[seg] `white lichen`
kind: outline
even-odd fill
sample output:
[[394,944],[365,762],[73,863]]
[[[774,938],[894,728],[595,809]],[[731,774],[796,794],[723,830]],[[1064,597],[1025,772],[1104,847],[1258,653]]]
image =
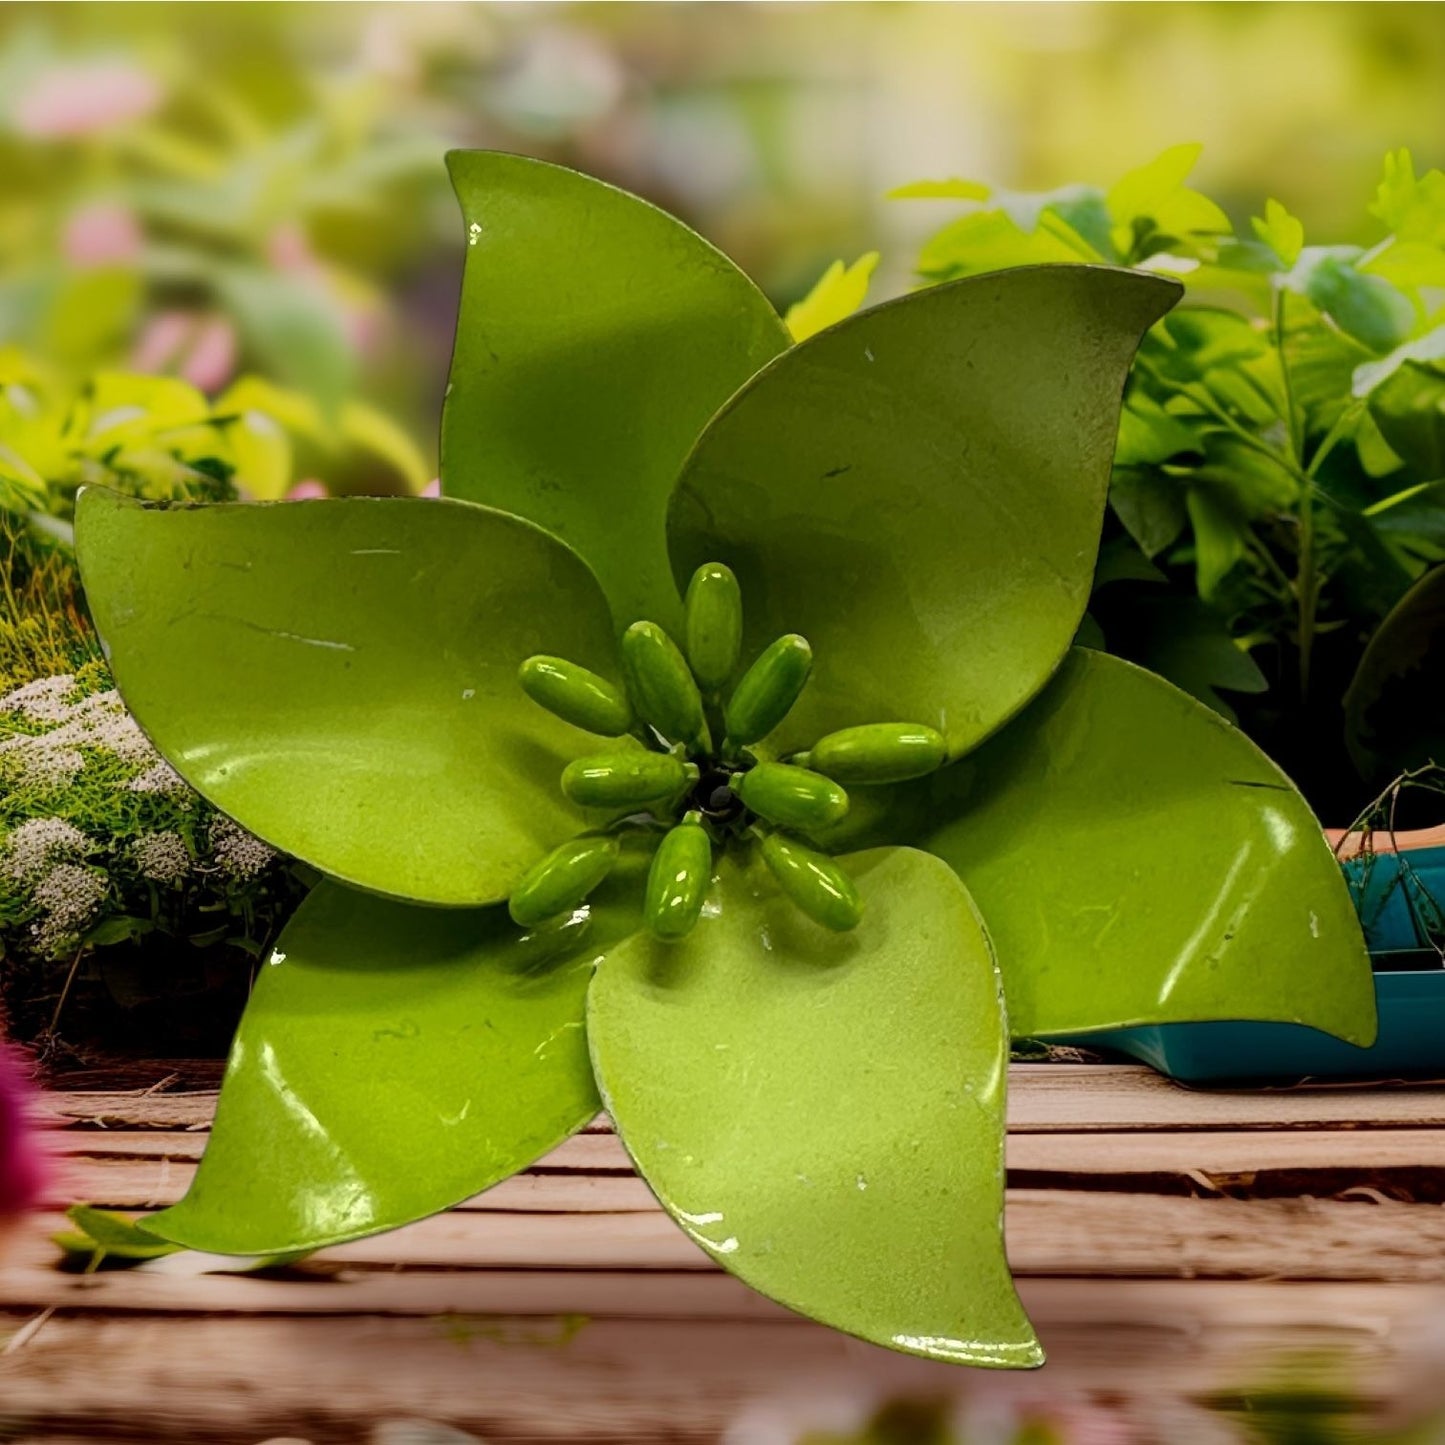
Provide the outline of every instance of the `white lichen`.
[[278,855],[274,849],[225,816],[217,816],[209,830],[208,841],[216,863],[224,872],[239,880],[248,880],[257,876],[272,864]]
[[140,793],[189,793],[189,786],[167,761],[161,759],[129,781],[126,786],[129,791]]
[[15,750],[17,784],[42,793],[53,792],[71,783],[85,766],[85,757],[78,749],[39,746]]
[[9,879],[26,885],[56,862],[84,857],[92,850],[93,844],[86,834],[72,824],[58,817],[43,817],[28,820],[7,834],[0,842],[0,868]]
[[43,916],[30,925],[37,949],[51,955],[74,941],[95,919],[108,892],[108,884],[104,876],[94,870],[75,863],[61,863],[51,869],[34,887],[31,897]]
[[76,685],[76,679],[71,673],[36,679],[0,698],[0,713],[14,713],[29,722],[40,724],[63,722],[69,715],[73,705],[72,698]]
[[173,831],[162,831],[143,835],[132,842],[130,851],[138,869],[145,878],[157,883],[172,884],[181,881],[190,871],[192,860],[190,852],[181,836]]

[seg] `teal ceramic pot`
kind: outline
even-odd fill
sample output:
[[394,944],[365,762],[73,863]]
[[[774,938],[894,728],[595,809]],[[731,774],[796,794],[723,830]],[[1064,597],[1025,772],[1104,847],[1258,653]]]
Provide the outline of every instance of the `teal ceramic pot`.
[[1445,845],[1343,863],[1374,963],[1379,1025],[1376,1044],[1363,1049],[1306,1026],[1252,1022],[1176,1024],[1105,1031],[1050,1041],[1127,1054],[1185,1083],[1277,1082],[1316,1078],[1386,1077],[1445,1073],[1445,968],[1440,968],[1428,937],[1442,935],[1441,900],[1445,902]]

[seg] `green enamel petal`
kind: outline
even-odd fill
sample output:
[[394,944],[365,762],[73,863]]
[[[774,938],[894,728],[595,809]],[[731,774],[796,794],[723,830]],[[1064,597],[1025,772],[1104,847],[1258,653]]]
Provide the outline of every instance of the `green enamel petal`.
[[559,790],[565,762],[596,747],[596,739],[553,717],[522,693],[516,671],[527,656],[545,650],[615,676],[615,652],[605,599],[585,564],[561,543],[525,521],[463,502],[364,498],[298,503],[156,508],[87,488],[77,506],[77,540],[87,599],[125,700],[157,747],[196,789],[259,836],[346,882],[388,894],[445,905],[483,904],[503,899],[530,865],[586,823]]
[[[147,1229],[192,1248],[226,1254],[261,1254],[312,1248],[388,1229],[449,1207],[523,1169],[584,1124],[599,1108],[585,1041],[585,995],[596,953],[632,926],[637,911],[604,901],[583,921],[523,935],[503,910],[434,909],[405,904],[322,882],[303,904],[263,967],[233,1047],[209,1144],[191,1189],[178,1205],[147,1220]],[[642,886],[634,868],[629,889]]]
[[934,820],[914,837],[957,869],[987,920],[1005,982],[1010,1022],[1016,1036],[1043,1036],[1138,1024],[1215,1020],[1281,1021],[1306,1024],[1366,1046],[1375,1035],[1374,991],[1363,939],[1340,869],[1304,799],[1271,761],[1220,715],[1145,670],[1098,652],[1075,648],[1043,694],[995,740],[931,781]]
[[591,564],[611,599],[619,629],[644,617],[677,631],[682,609],[667,560],[664,524],[667,501],[682,461],[708,417],[755,371],[789,344],[788,334],[767,299],[728,259],[677,220],[636,197],[574,171],[525,157],[491,152],[454,152],[448,162],[467,228],[467,250],[458,329],[442,429],[442,482],[446,493],[490,504],[532,519],[567,541]]
[[1089,266],[1048,266],[993,273],[935,287],[859,314],[795,347],[763,371],[709,424],[684,470],[668,521],[673,561],[681,579],[706,560],[726,563],[738,574],[746,611],[745,660],[783,631],[803,634],[817,655],[812,682],[773,742],[773,751],[807,747],[825,732],[860,724],[903,719],[937,728],[957,756],[994,730],[1040,688],[1068,648],[1090,592],[1126,372],[1142,333],[1180,294],[1175,282],[1141,273]]
[[909,848],[855,855],[847,862],[866,903],[863,921],[853,933],[832,934],[797,912],[755,860],[747,870],[725,859],[703,916],[685,940],[673,944],[635,935],[601,960],[590,994],[587,1031],[604,1100],[637,1167],[682,1228],[730,1272],[793,1309],[878,1344],[952,1362],[1012,1367],[1040,1364],[1043,1356],[1015,1293],[1002,1246],[1004,1102],[1008,1051],[997,976],[986,936],[965,890],[945,865]]

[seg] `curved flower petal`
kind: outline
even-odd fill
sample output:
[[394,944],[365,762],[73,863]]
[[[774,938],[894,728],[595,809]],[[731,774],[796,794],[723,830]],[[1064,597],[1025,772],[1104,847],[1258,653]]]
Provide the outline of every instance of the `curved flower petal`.
[[493,505],[534,520],[571,544],[592,566],[612,601],[619,629],[645,616],[675,631],[681,606],[667,560],[664,526],[667,500],[683,460],[704,423],[749,376],[788,345],[788,334],[767,299],[728,259],[683,224],[637,197],[571,170],[521,156],[489,152],[453,152],[448,162],[466,222],[468,246],[457,335],[442,429],[443,491]]
[[759,374],[708,426],[684,469],[668,520],[673,562],[680,578],[704,561],[721,560],[736,571],[750,610],[746,635],[754,653],[781,632],[802,632],[817,658],[812,682],[776,740],[776,748],[806,747],[832,728],[892,719],[929,724],[945,735],[955,756],[973,746],[1025,703],[1056,668],[1083,614],[1093,573],[1125,376],[1140,336],[1180,294],[1177,284],[1159,277],[1102,267],[1048,266],[995,273],[938,286],[862,313],[796,346]]
[[791,1308],[874,1342],[941,1360],[996,1366],[1036,1366],[1043,1357],[1014,1290],[1002,1247],[1003,1129],[1007,1047],[997,976],[987,940],[966,891],[944,865],[910,848],[855,855],[848,863],[866,899],[865,919],[852,934],[832,934],[809,921],[781,896],[766,874],[723,862],[710,908],[684,942],[666,945],[639,933],[602,958],[590,992],[587,1030],[603,1099],[640,1171],[682,1228],[728,1270]]
[[261,973],[231,1052],[211,1139],[191,1189],[178,1205],[146,1221],[148,1229],[184,1245],[218,1253],[259,1254],[310,1249],[405,1224],[453,1205],[524,1168],[583,1125],[599,1109],[585,1039],[585,995],[597,950],[635,926],[635,909],[606,904],[563,928],[521,935],[502,910],[444,910],[403,904],[322,882],[302,904]]
[[254,833],[340,879],[379,892],[450,906],[503,899],[528,866],[586,822],[559,792],[560,769],[597,742],[531,703],[515,680],[518,664],[535,651],[564,654],[602,674],[614,672],[614,645],[604,597],[589,570],[568,548],[528,522],[463,502],[362,498],[294,503],[155,508],[88,488],[76,508],[78,549],[87,598],[125,700],[158,748],[194,787]]
[[1246,1019],[1303,1023],[1365,1046],[1375,1037],[1374,991],[1362,935],[1340,869],[1306,803],[1284,774],[1239,731],[1205,706],[1147,671],[1098,652],[1075,649],[1034,705],[979,752],[932,779],[932,819],[915,839],[953,865],[973,893],[996,947],[1015,1036],[1043,1036],[1147,1023]]

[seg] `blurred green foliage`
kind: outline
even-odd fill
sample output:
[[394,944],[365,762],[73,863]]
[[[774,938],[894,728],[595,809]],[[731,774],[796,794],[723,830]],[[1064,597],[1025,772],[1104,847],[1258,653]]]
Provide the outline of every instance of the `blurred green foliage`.
[[1368,245],[1310,244],[1303,224],[1273,197],[1239,237],[1222,209],[1188,184],[1200,147],[1176,145],[1106,189],[1076,184],[1040,194],[1000,190],[970,179],[915,183],[895,196],[955,200],[967,208],[924,242],[918,272],[931,283],[1011,265],[1070,260],[1151,267],[1179,276],[1188,300],[1155,327],[1141,348],[1126,397],[1110,497],[1113,516],[1083,640],[1133,657],[1242,723],[1329,816],[1351,818],[1384,778],[1427,762],[1444,739],[1431,693],[1445,648],[1438,580],[1416,583],[1445,557],[1445,173],[1418,174],[1408,150],[1390,152],[1368,213],[1374,233]]

